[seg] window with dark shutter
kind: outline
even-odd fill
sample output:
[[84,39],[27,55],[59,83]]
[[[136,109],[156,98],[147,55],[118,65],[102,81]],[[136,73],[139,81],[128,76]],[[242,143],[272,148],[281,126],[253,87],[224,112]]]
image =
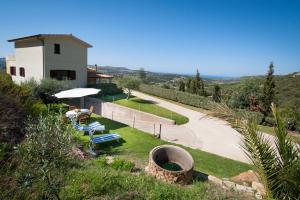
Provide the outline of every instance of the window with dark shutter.
[[72,70],[50,70],[50,76],[52,79],[63,80],[76,80],[76,71]]
[[69,74],[70,80],[76,80],[76,71],[69,71]]
[[10,69],[10,75],[16,76],[16,67],[15,66],[11,66]]
[[60,54],[60,44],[54,44],[54,54]]
[[20,76],[25,77],[25,68],[21,67],[20,66],[19,72]]

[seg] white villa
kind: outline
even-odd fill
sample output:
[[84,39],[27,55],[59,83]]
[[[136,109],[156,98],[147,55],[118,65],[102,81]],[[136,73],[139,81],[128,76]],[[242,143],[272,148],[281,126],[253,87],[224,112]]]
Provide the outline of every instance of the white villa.
[[44,78],[53,78],[59,80],[70,80],[74,87],[83,87],[87,85],[87,49],[92,47],[91,45],[70,34],[37,34],[39,35],[34,35],[8,40],[8,42],[14,42],[15,46],[15,55],[9,56],[6,57],[6,67],[7,73],[11,75],[13,80],[17,83],[32,79],[33,78],[38,81]]

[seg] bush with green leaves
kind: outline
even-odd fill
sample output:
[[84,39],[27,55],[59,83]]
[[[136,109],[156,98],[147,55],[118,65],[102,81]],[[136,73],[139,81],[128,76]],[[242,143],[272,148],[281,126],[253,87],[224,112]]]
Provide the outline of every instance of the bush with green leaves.
[[255,98],[258,102],[261,96],[260,87],[261,79],[257,78],[246,78],[241,81],[239,85],[232,89],[231,93],[229,94],[230,98],[228,99],[226,103],[232,108],[245,109],[250,109],[251,105],[253,104],[251,100]]
[[115,157],[114,156],[113,161],[111,164],[111,167],[116,170],[131,171],[134,169],[135,165],[133,162],[119,158]]
[[282,117],[284,122],[287,129],[294,131],[300,131],[300,112],[298,112],[298,108],[295,106],[289,106],[284,108],[283,108],[279,110],[280,113]]
[[34,89],[34,93],[35,97],[40,98],[45,104],[49,104],[58,103],[60,102],[57,98],[53,96],[54,94],[59,92],[63,90],[66,90],[71,88],[70,82],[68,81],[61,81],[53,79],[43,79]]
[[39,198],[53,198],[60,199],[59,194],[60,189],[64,182],[64,176],[70,169],[75,162],[72,153],[72,145],[71,134],[72,128],[65,124],[63,118],[62,114],[57,114],[50,112],[46,115],[42,115],[36,120],[31,118],[29,121],[26,128],[26,138],[19,148],[19,153],[21,160],[20,166],[18,172],[18,177],[23,187],[25,190],[29,188],[35,190],[34,194],[39,196]]
[[0,73],[0,114],[1,118],[0,125],[0,142],[6,142],[12,144],[17,143],[21,141],[25,133],[24,129],[26,121],[27,114],[32,114],[37,112],[36,107],[35,109],[34,105],[39,102],[32,96],[32,88],[26,85],[18,85],[13,82],[10,76],[4,73]]
[[167,89],[159,87],[156,85],[141,84],[139,88],[140,91],[146,93],[160,97],[178,102],[196,107],[207,109],[209,109],[216,103],[212,101],[209,98],[201,96],[195,94],[191,94],[186,92],[179,91],[172,89]]
[[102,83],[100,84],[89,84],[88,87],[101,89],[101,92],[98,94],[99,96],[112,95],[122,94],[123,92],[124,91],[120,88],[114,83]]
[[133,89],[138,89],[141,83],[141,80],[138,78],[134,76],[126,76],[119,78],[119,79],[117,83],[119,87],[124,89],[127,94],[127,99],[129,99],[131,95]]

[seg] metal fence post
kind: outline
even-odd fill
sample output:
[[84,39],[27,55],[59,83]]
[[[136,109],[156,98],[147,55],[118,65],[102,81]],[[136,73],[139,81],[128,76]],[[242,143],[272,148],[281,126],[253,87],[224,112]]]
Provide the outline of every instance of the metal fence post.
[[158,137],[160,140],[161,136],[161,132],[162,124],[160,124],[159,131],[159,135]]

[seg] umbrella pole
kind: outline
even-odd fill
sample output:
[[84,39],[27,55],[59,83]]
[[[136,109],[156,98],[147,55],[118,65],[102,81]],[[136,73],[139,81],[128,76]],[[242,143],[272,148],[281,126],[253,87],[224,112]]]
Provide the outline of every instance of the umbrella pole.
[[80,107],[83,108],[84,108],[84,97],[81,97],[80,100]]

